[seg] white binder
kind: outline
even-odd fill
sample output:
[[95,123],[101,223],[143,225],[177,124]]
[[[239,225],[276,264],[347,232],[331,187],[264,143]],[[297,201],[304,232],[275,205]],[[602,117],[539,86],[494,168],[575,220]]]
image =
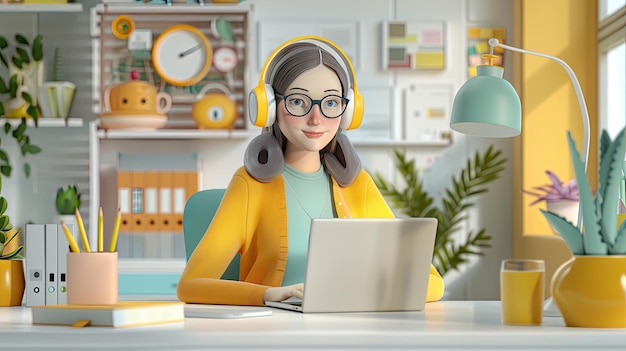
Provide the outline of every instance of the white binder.
[[25,235],[26,291],[26,306],[36,306],[45,305],[45,278],[46,274],[45,269],[45,228],[43,224],[26,224],[25,229]]
[[57,282],[58,278],[57,271],[57,224],[45,224],[45,268],[46,272],[45,279],[46,284],[45,303],[47,305],[54,305],[58,304],[57,293]]

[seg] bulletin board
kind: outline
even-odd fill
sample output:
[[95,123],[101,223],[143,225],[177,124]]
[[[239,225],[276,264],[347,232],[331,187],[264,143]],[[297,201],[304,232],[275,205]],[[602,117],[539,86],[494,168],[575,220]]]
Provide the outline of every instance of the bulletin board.
[[[489,60],[482,57],[483,54],[489,54],[489,48],[488,40],[492,38],[498,39],[500,43],[505,43],[506,35],[506,29],[502,27],[478,26],[470,26],[467,31],[468,41],[468,76],[472,77],[476,76],[476,66],[489,64]],[[494,65],[503,66],[504,64],[504,49],[496,46],[493,53],[496,57],[493,62]]]
[[445,41],[444,22],[420,22],[398,21],[388,21],[383,23],[383,61],[383,70],[441,70],[445,69]]

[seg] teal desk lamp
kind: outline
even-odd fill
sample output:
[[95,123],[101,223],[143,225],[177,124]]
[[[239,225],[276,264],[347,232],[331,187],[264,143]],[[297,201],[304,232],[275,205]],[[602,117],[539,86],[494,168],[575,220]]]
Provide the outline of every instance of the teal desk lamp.
[[[521,134],[521,105],[519,97],[510,83],[502,78],[504,71],[502,67],[493,65],[493,48],[497,47],[522,53],[548,58],[557,62],[565,69],[574,87],[579,104],[583,124],[584,140],[583,152],[585,171],[587,170],[590,122],[586,105],[580,85],[573,70],[563,61],[556,57],[517,48],[502,44],[497,39],[493,38],[488,41],[490,48],[490,55],[485,55],[489,60],[489,65],[477,66],[477,76],[470,79],[460,88],[454,99],[452,109],[450,126],[455,131],[472,136],[498,138],[513,137]],[[544,315],[551,316],[559,316],[560,313],[549,298],[544,305]],[[578,222],[578,228],[582,226],[582,215],[579,207]]]

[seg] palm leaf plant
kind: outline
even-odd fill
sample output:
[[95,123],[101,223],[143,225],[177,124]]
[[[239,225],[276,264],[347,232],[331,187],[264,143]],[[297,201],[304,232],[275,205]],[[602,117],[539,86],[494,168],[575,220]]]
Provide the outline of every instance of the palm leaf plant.
[[474,158],[470,157],[458,175],[452,177],[450,186],[445,189],[440,205],[436,205],[435,200],[425,189],[419,175],[414,159],[407,159],[405,152],[400,150],[394,150],[394,161],[395,167],[404,181],[405,186],[401,189],[389,183],[378,173],[374,175],[374,181],[381,192],[388,200],[391,206],[403,214],[412,217],[430,217],[437,218],[438,222],[433,259],[433,264],[442,276],[452,270],[457,270],[474,255],[480,256],[484,255],[482,250],[491,246],[491,238],[483,227],[477,231],[470,230],[464,241],[459,242],[454,238],[454,234],[461,229],[462,222],[468,218],[467,210],[474,206],[476,196],[487,192],[489,183],[499,178],[501,173],[505,168],[506,159],[500,150],[494,150],[493,146],[489,146],[484,152],[476,152]]

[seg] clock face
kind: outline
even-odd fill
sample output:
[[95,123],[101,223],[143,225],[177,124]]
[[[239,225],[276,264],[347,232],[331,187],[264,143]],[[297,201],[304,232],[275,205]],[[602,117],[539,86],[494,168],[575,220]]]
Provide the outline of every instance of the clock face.
[[238,63],[238,59],[237,54],[234,48],[230,47],[220,47],[215,50],[213,57],[213,64],[217,70],[223,73],[227,73],[233,71],[236,67]]
[[210,43],[204,34],[194,27],[189,25],[176,25],[163,32],[157,39],[153,48],[152,55],[153,64],[155,69],[161,78],[172,85],[181,86],[193,85],[203,79],[210,70],[212,63],[212,48]]

